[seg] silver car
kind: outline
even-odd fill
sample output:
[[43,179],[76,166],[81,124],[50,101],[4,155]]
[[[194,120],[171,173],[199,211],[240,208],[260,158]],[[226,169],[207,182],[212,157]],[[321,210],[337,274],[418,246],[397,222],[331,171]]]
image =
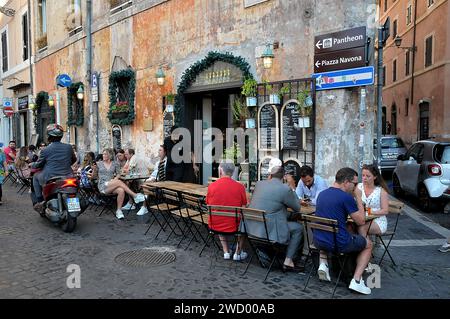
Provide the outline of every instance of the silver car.
[[[381,137],[381,157],[380,162],[378,165],[380,172],[388,171],[392,172],[395,168],[397,163],[397,159],[399,155],[402,155],[406,153],[406,149],[404,144],[401,138],[395,135],[386,135]],[[377,141],[378,140],[374,139],[374,158],[375,156],[374,162],[376,162],[377,146]]]
[[395,196],[401,196],[405,192],[412,194],[418,197],[421,208],[426,211],[433,210],[437,207],[436,205],[442,200],[446,202],[450,200],[450,142],[441,142],[429,140],[419,141],[414,143],[405,154],[398,157],[397,165],[393,173],[393,188]]

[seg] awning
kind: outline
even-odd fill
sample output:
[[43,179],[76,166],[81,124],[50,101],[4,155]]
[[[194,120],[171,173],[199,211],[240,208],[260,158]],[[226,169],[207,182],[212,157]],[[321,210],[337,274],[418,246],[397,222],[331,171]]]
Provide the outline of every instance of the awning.
[[6,88],[12,90],[17,91],[23,89],[31,88],[30,87],[30,83],[17,83],[19,84],[15,84],[9,87]]

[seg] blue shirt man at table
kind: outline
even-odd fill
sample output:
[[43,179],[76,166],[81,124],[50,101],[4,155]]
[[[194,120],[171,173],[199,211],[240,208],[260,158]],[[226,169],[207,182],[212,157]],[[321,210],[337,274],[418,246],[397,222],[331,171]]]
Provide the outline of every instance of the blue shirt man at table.
[[302,206],[312,205],[316,205],[317,196],[324,190],[328,188],[326,181],[318,175],[314,175],[314,172],[312,168],[306,165],[305,165],[300,168],[299,174],[300,176],[300,180],[296,189],[296,193],[301,201]]
[[372,244],[369,239],[357,234],[350,234],[347,229],[347,218],[349,215],[357,225],[365,225],[365,213],[361,199],[355,196],[354,191],[358,183],[358,173],[354,170],[350,168],[342,168],[337,172],[334,184],[329,188],[321,192],[317,199],[315,216],[337,220],[339,231],[336,235],[336,242],[335,242],[333,233],[315,229],[314,232],[314,244],[320,250],[320,265],[318,269],[319,279],[323,280],[330,281],[326,251],[327,252],[335,251],[343,253],[359,252],[356,262],[357,263],[353,278],[348,288],[363,294],[371,294],[371,289],[366,286],[362,277],[363,271],[367,266],[371,257],[372,251]]

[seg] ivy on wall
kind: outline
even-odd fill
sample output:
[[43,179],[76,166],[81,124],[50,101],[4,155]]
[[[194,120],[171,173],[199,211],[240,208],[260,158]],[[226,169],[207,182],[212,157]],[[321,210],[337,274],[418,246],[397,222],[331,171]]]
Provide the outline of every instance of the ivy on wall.
[[[70,126],[74,125],[79,126],[83,126],[84,120],[84,115],[83,104],[82,102],[78,102],[77,97],[76,98],[78,88],[82,85],[82,82],[78,82],[70,85],[67,89],[67,100],[68,106],[67,117],[68,115],[67,125]],[[75,101],[76,113],[76,119],[74,116],[73,105]]]
[[[40,113],[45,102],[46,102],[48,106],[48,101],[49,97],[48,92],[42,91],[40,91],[37,95],[35,101],[35,105],[36,105],[33,110],[32,108],[34,119],[34,126],[36,130],[38,126],[38,113]],[[51,117],[52,123],[56,123],[56,119],[55,108],[54,106],[52,107],[49,106],[51,113]]]
[[183,113],[185,103],[183,94],[191,85],[199,74],[213,65],[216,61],[220,61],[235,65],[243,72],[244,78],[253,78],[253,76],[250,72],[250,66],[244,58],[235,56],[228,52],[224,53],[210,51],[204,59],[198,61],[184,72],[177,90],[177,94],[175,98],[174,112],[175,114],[175,123],[178,127],[182,125]]
[[[109,95],[110,105],[109,110],[107,116],[112,124],[123,125],[128,125],[132,124],[135,118],[135,114],[134,103],[135,97],[136,75],[135,71],[131,69],[124,69],[126,70],[116,71],[111,73],[109,79],[109,89],[108,93]],[[115,118],[113,111],[115,109],[118,102],[128,102],[128,116],[125,118]],[[117,101],[119,83],[127,83],[127,92],[123,95],[127,96],[127,101]]]

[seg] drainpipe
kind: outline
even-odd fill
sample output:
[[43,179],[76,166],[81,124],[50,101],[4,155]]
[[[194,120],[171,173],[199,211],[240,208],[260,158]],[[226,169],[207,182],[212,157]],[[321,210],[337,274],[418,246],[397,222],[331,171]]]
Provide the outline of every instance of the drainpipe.
[[417,10],[417,0],[415,0],[414,7],[414,20],[413,31],[412,56],[412,60],[411,64],[412,68],[411,77],[411,85],[410,100],[410,104],[414,106],[414,71],[415,65],[416,45],[416,30]]
[[[93,110],[92,91],[91,83],[92,67],[92,0],[86,0],[87,9],[86,30],[87,35],[86,36],[87,55],[86,60],[86,73],[87,81],[89,88],[88,90],[89,94],[89,115],[90,121],[89,120],[90,125],[89,130],[92,127],[94,110]],[[97,130],[97,153],[98,151],[98,116],[97,119],[97,124],[96,122]]]
[[[27,8],[28,14],[27,14],[28,34],[28,55],[30,66],[29,64],[30,80],[30,87],[31,95],[34,95],[33,75],[32,62],[32,42],[31,21],[31,0],[27,1],[28,10]],[[35,130],[34,125],[30,125],[33,129],[33,131]],[[34,122],[32,118],[32,123]],[[33,112],[30,113],[33,114]]]

